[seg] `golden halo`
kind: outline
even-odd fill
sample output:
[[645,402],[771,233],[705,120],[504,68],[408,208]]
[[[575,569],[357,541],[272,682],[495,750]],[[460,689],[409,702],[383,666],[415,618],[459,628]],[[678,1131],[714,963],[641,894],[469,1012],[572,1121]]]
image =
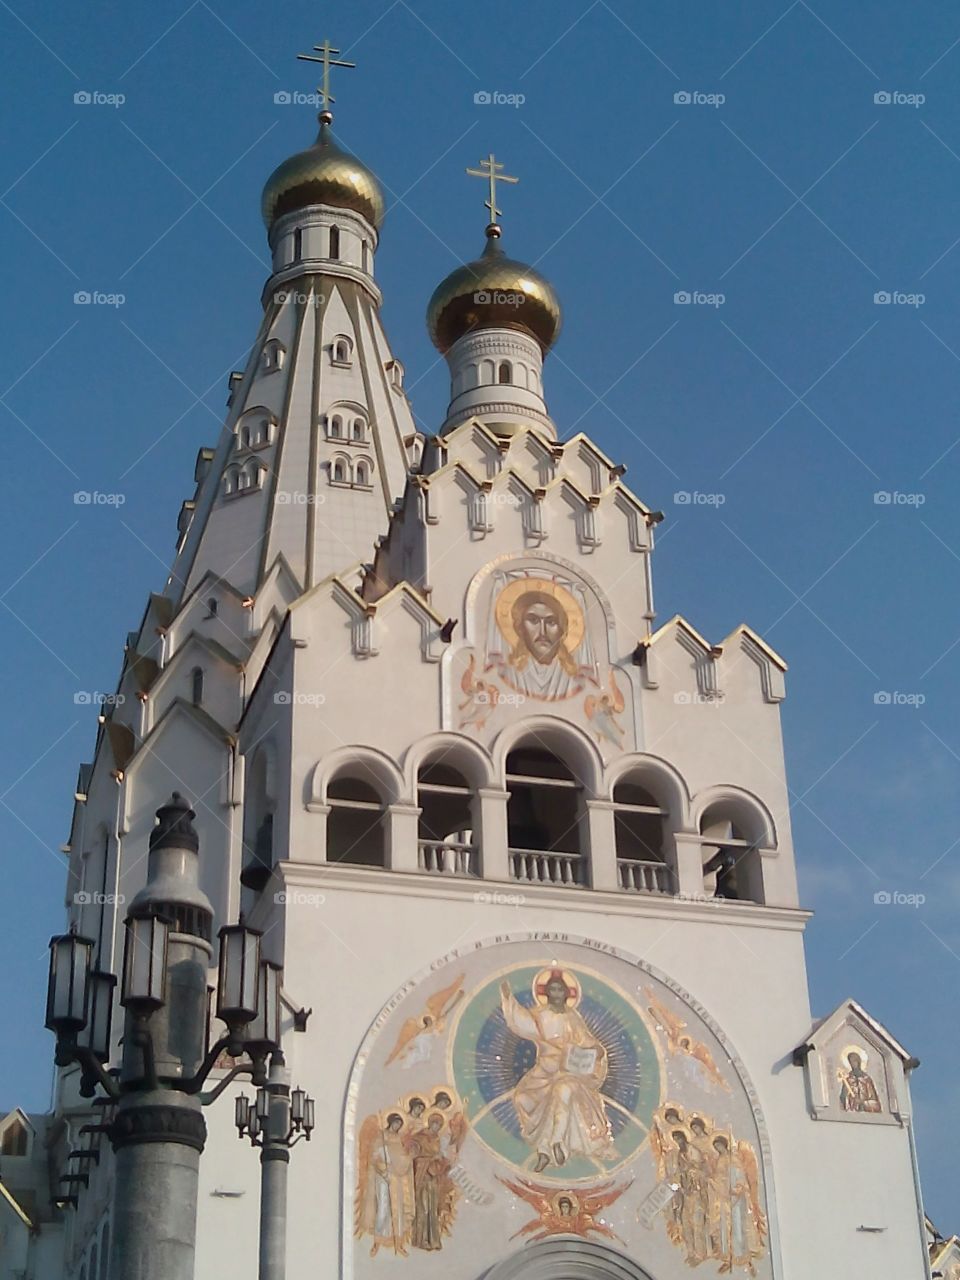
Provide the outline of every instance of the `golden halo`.
[[567,631],[563,643],[568,652],[574,653],[582,641],[585,629],[585,622],[582,609],[573,596],[567,589],[554,581],[533,577],[515,580],[502,589],[495,604],[496,621],[511,650],[518,644],[518,637],[512,619],[512,609],[518,598],[527,593],[534,592],[552,597],[563,611],[567,620]]
[[561,1217],[560,1204],[561,1200],[566,1200],[570,1202],[573,1215],[579,1214],[581,1206],[580,1202],[580,1198],[574,1191],[560,1190],[550,1200],[551,1207],[557,1217]]
[[550,966],[540,971],[535,977],[532,984],[532,993],[538,1006],[543,1007],[547,1004],[546,986],[551,979],[557,975],[566,985],[568,992],[566,1003],[568,1008],[576,1006],[580,1001],[582,993],[580,982],[571,972],[555,966]]
[[841,1051],[840,1058],[841,1063],[846,1067],[850,1066],[848,1059],[849,1053],[856,1053],[859,1057],[861,1062],[861,1066],[864,1070],[868,1066],[870,1056],[868,1051],[860,1046],[855,1044],[850,1044]]

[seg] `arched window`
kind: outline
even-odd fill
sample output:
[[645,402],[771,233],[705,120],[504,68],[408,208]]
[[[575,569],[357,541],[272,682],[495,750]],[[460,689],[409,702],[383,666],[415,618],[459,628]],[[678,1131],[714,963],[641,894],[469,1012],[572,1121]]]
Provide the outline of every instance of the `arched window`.
[[237,434],[238,444],[241,449],[260,449],[271,443],[273,437],[274,421],[267,409],[259,408],[247,411],[241,418],[237,427]]
[[538,745],[528,744],[513,748],[506,761],[506,779],[509,796],[507,811],[511,875],[516,879],[531,882],[577,885],[586,883],[581,841],[582,811],[582,787],[567,764],[551,752]]
[[721,801],[706,808],[700,820],[705,892],[719,898],[763,903],[762,868],[759,847],[763,838],[758,823],[754,830],[744,815],[735,812],[734,807]]
[[204,673],[202,668],[198,666],[193,669],[191,673],[191,695],[193,706],[202,706],[203,696]]
[[252,460],[241,468],[238,478],[238,491],[249,492],[261,488],[264,471],[263,465],[256,460]]
[[216,617],[218,612],[218,601],[214,598],[210,598],[207,603],[208,609],[208,617]]
[[330,228],[329,237],[329,257],[333,260],[338,260],[340,256],[340,231],[338,227],[334,226]]
[[369,488],[372,483],[372,465],[368,459],[362,458],[357,461],[355,469],[355,486]]
[[261,357],[261,371],[265,373],[276,371],[282,367],[285,355],[285,349],[278,339],[270,339],[265,343]]
[[331,483],[336,484],[349,484],[348,465],[345,459],[337,457],[332,461],[330,471]]
[[225,496],[231,496],[241,489],[240,480],[240,473],[238,468],[234,467],[230,467],[225,470],[223,478],[223,492]]
[[[327,789],[327,801],[330,810],[327,820],[327,861],[381,868],[385,866],[385,803],[370,778],[349,772],[342,772],[331,781]],[[362,766],[358,766],[358,773],[362,773]]]
[[365,239],[362,243],[362,268],[364,272],[369,272],[370,268],[370,247],[368,242]]
[[481,364],[481,370],[480,381],[481,385],[489,385],[495,383],[496,379],[495,374],[496,367],[494,361],[489,359],[484,359]]
[[352,440],[355,442],[363,442],[366,438],[366,423],[364,419],[358,416],[353,419],[352,426]]
[[28,1155],[29,1137],[27,1127],[19,1116],[15,1116],[3,1131],[0,1152],[3,1156],[12,1157],[24,1157]]
[[300,261],[302,257],[303,243],[303,232],[302,228],[297,228],[294,233],[293,244],[293,261]]
[[510,384],[512,380],[511,364],[507,361],[502,361],[499,366],[498,373],[498,382],[501,384]]
[[334,363],[338,365],[347,366],[351,364],[353,344],[349,337],[345,335],[339,335],[334,340],[332,344],[332,358]]
[[336,414],[329,418],[329,427],[328,434],[331,439],[339,439],[343,438],[343,422],[340,414]]
[[665,832],[668,813],[648,790],[637,781],[627,777],[617,782],[613,791],[616,850],[619,882],[621,888],[629,891],[674,892],[673,876],[665,857]]
[[440,874],[464,875],[477,874],[476,847],[473,836],[474,824],[474,795],[464,776],[455,768],[439,761],[425,763],[418,773],[418,805],[420,809],[418,828],[419,866],[424,871]]

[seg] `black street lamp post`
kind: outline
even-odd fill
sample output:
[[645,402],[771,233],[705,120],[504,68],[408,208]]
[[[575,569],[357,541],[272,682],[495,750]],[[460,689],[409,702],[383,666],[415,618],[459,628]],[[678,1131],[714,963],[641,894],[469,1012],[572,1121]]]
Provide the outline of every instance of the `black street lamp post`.
[[[111,1115],[107,1123],[84,1127],[90,1135],[108,1133],[116,1158],[110,1273],[113,1280],[193,1280],[199,1159],[207,1136],[201,1107],[213,1102],[236,1077],[247,1074],[261,1089],[268,1087],[266,1061],[280,1050],[279,968],[260,958],[261,933],[241,924],[221,928],[217,1014],[228,1030],[207,1050],[208,971],[212,958],[212,906],[198,884],[198,839],[190,806],[177,792],[157,813],[158,823],[150,837],[148,882],[132,903],[126,922],[120,1001],[125,1011],[121,1068],[108,1072],[116,977],[93,967],[93,941],[74,932],[52,938],[46,1025],[57,1034],[56,1065],[81,1065],[81,1096],[94,1098],[99,1085]],[[98,1150],[92,1146],[72,1154],[84,1167],[66,1174],[64,1202],[76,1202],[74,1189],[87,1181],[86,1166],[97,1161]],[[250,1060],[235,1067],[210,1091],[203,1090],[210,1073],[223,1052]]]

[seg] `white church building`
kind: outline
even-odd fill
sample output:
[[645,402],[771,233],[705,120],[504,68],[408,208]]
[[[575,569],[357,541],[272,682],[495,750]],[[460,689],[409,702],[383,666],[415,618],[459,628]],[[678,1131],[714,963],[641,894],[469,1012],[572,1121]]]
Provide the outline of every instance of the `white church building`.
[[[220,926],[243,914],[283,972],[284,1053],[293,1081],[316,1099],[316,1130],[291,1154],[287,1274],[291,1280],[654,1280],[747,1275],[765,1280],[926,1280],[932,1243],[922,1210],[909,1091],[915,1058],[852,997],[834,1011],[811,1011],[780,723],[787,664],[749,625],[706,638],[686,616],[657,621],[652,587],[657,512],[627,486],[624,467],[586,434],[565,435],[563,406],[548,398],[548,356],[561,331],[561,305],[549,281],[506,249],[494,192],[483,252],[438,285],[428,306],[428,331],[450,369],[450,407],[431,435],[417,429],[404,389],[404,372],[381,321],[376,263],[386,200],[374,173],[337,146],[326,111],[315,143],[282,163],[265,184],[262,209],[274,262],[248,363],[230,379],[228,414],[217,446],[199,450],[170,576],[127,638],[115,705],[105,708],[91,762],[81,766],[69,839],[68,918],[115,973],[122,959],[124,910],[144,884],[154,814],[175,789],[190,798],[200,839],[200,880]],[[64,1194],[59,1179],[97,1114],[71,1067],[61,1070],[54,1116],[9,1115],[0,1124],[0,1280],[107,1280],[113,1159],[106,1140]],[[205,1113],[210,1134],[200,1163],[196,1276],[257,1277],[260,1164],[234,1129],[233,1088]],[[960,1276],[960,1246],[937,1239],[944,1277]]]

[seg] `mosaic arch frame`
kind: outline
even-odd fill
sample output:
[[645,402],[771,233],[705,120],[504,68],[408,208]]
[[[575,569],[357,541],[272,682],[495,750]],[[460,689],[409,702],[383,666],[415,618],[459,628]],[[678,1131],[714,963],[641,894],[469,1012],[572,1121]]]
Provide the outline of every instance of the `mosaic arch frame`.
[[[466,955],[506,948],[513,944],[533,944],[541,947],[558,944],[618,960],[659,982],[707,1026],[725,1051],[734,1076],[741,1086],[757,1131],[759,1164],[763,1180],[769,1230],[767,1244],[773,1280],[784,1280],[776,1187],[769,1133],[757,1091],[746,1067],[728,1036],[703,1005],[674,979],[631,952],[578,933],[527,930],[491,935],[439,956],[409,977],[381,1008],[364,1035],[351,1067],[344,1103],[342,1141],[344,1156],[342,1172],[340,1242],[342,1280],[355,1280],[353,1197],[357,1174],[358,1139],[361,1121],[360,1102],[361,1085],[371,1052],[395,1011],[423,982],[451,972]],[[570,1280],[657,1280],[642,1270],[610,1270],[614,1260],[628,1262],[612,1250],[577,1237],[578,1251],[584,1258],[593,1256],[592,1269],[571,1272]],[[557,1274],[555,1270],[524,1271],[539,1244],[497,1264],[476,1280],[544,1280]],[[542,1255],[556,1263],[557,1253],[546,1251]],[[596,1269],[605,1253],[607,1270]],[[596,1249],[592,1255],[581,1246],[592,1243]],[[545,1241],[547,1246],[560,1241]],[[515,1263],[518,1270],[508,1270]]]

